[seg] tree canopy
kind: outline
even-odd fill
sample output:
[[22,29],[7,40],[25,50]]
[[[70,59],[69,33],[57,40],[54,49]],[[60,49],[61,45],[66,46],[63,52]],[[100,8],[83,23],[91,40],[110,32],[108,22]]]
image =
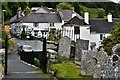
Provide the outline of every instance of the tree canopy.
[[73,6],[69,3],[65,2],[61,3],[59,3],[56,7],[60,9],[69,9]]
[[[78,14],[83,15],[84,12],[86,11],[90,12],[90,17],[93,18],[98,18],[98,17],[100,18],[104,16],[106,14],[110,12],[113,14],[113,17],[119,17],[120,19],[120,4],[110,3],[103,3],[87,2],[83,3],[77,2],[53,2],[55,3],[49,2],[3,2],[2,5],[2,9],[6,9],[7,11],[5,13],[5,20],[8,20],[16,14],[16,11],[18,7],[21,7],[23,11],[26,7],[27,5],[29,8],[34,7],[39,7],[44,6],[52,8],[56,8],[67,9],[71,9],[69,8],[74,7],[75,10]],[[101,8],[101,10],[98,9]]]
[[103,46],[104,50],[109,54],[107,55],[111,55],[112,54],[112,50],[113,46],[114,46],[119,43],[120,43],[120,22],[119,20],[113,28],[111,32],[110,31],[111,35],[110,36],[106,38],[101,42],[103,44],[102,48]]

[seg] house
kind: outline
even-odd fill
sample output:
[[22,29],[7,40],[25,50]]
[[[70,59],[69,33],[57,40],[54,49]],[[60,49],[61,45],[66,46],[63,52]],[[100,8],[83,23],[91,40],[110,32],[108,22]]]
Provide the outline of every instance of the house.
[[84,19],[80,19],[80,18],[76,16],[74,17],[66,23],[63,25],[62,24],[62,29],[63,31],[62,36],[67,36],[71,38],[71,40],[76,41],[77,39],[81,39],[88,40],[90,41],[89,45],[89,49],[90,49],[90,45],[91,47],[94,42],[97,48],[98,47],[100,46],[100,43],[103,39],[104,38],[110,35],[110,31],[112,30],[113,26],[115,26],[115,23],[119,20],[116,18],[112,18],[112,14],[108,14],[108,19],[101,18],[97,19],[90,19],[89,21],[89,13],[86,12],[84,16]]
[[18,37],[22,32],[24,30],[27,32],[25,33],[32,34],[34,36],[40,36],[44,34],[46,36],[47,36],[49,31],[52,31],[54,33],[55,30],[60,30],[62,25],[71,19],[75,16],[77,16],[82,19],[83,19],[82,17],[75,12],[73,11],[75,10],[63,10],[55,9],[44,7],[33,7],[31,8],[32,12],[32,13],[24,15],[21,9],[22,8],[18,8],[17,13],[14,17],[12,17],[10,21],[12,33],[15,34],[17,34]]
[[[62,24],[61,21],[61,19],[58,13],[52,13],[48,12],[43,9],[42,9],[41,13],[40,11],[38,12],[34,12],[25,16],[19,17],[17,15],[17,18],[15,17],[14,16],[12,20],[11,18],[11,26],[12,32],[18,35],[19,36],[22,32],[24,29],[26,33],[31,34],[34,36],[43,35],[43,33],[46,37],[47,35],[47,34],[50,29],[53,30],[60,29]],[[16,14],[19,15],[20,15],[20,13]],[[38,11],[37,9],[36,11]],[[14,19],[15,18],[17,19]]]
[[83,19],[83,17],[79,15],[79,14],[74,11],[74,7],[70,8],[72,9],[66,10],[57,9],[57,11],[59,14],[62,20],[62,24],[65,24],[66,23],[74,17],[76,16],[80,18],[81,19]]

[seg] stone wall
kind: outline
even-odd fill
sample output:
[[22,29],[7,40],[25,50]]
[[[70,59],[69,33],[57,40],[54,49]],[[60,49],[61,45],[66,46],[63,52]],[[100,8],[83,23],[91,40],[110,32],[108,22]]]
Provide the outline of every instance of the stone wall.
[[8,54],[15,53],[18,49],[18,45],[17,44],[13,44],[9,46],[8,50]]
[[93,78],[110,78],[114,79],[112,78],[118,78],[116,79],[120,78],[120,56],[118,54],[114,54],[110,56],[108,56],[106,52],[105,53],[104,48],[103,50],[102,47],[100,51],[94,50],[84,50],[82,51],[81,66],[81,75],[87,76],[85,75],[93,76]]

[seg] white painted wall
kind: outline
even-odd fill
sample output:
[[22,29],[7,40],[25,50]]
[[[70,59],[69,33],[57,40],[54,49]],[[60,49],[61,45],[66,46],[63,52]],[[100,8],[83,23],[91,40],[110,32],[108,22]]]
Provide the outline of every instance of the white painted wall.
[[[39,22],[38,27],[34,27],[34,24],[32,23],[23,23],[21,24],[27,26],[27,28],[25,28],[25,31],[29,31],[29,30],[33,29],[33,31],[31,32],[34,37],[34,30],[38,30],[39,30],[38,34],[41,34],[41,30],[45,30],[49,28],[49,27],[52,28],[61,29],[62,23],[54,23],[54,26],[50,26],[50,23],[40,23]],[[11,23],[12,32],[18,34],[20,34],[22,32],[23,28],[21,26],[20,28],[15,26],[19,25],[19,23],[15,23],[17,24],[13,23],[12,25]],[[18,30],[15,32],[14,29]],[[49,34],[44,35],[47,36]]]
[[96,42],[96,48],[98,48],[101,44],[102,39],[101,41],[100,39],[100,34],[102,34],[106,37],[110,36],[110,34],[108,33],[91,33],[90,36],[90,42]]
[[[89,51],[90,49],[90,43],[92,42],[96,42],[96,48],[98,48],[99,47],[101,42],[100,38],[100,34],[102,34],[106,37],[110,35],[111,34],[105,33],[90,33],[90,26],[89,25],[87,26],[80,26],[80,39],[89,40]],[[79,39],[79,33],[77,36],[76,34],[74,38],[74,27],[75,26],[64,26],[63,31],[63,37],[66,36],[67,36],[72,40],[76,41],[76,39]],[[71,31],[69,30],[73,31],[73,33],[68,33],[70,32],[65,31],[65,29]]]
[[[90,33],[89,26],[79,26],[80,30],[80,34],[79,34],[76,34],[74,37],[74,26],[64,26],[63,31],[63,36],[67,36],[71,38],[71,40],[75,40],[75,42],[77,38],[78,40],[79,36],[80,35],[80,38],[83,39],[88,40],[90,35]],[[67,32],[68,29],[69,32]],[[76,26],[78,26],[77,24]],[[65,32],[65,30],[66,30],[66,31]]]

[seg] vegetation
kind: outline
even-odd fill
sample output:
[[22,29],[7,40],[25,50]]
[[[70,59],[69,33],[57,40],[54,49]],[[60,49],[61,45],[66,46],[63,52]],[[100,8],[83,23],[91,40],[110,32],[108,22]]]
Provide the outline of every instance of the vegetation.
[[90,18],[105,18],[103,17],[107,15],[105,15],[105,10],[101,8],[89,8],[82,5],[80,5],[81,7],[84,11],[85,12],[89,12]]
[[52,3],[48,2],[44,3],[45,2],[36,2],[38,3],[32,2],[3,2],[2,4],[2,8],[7,10],[5,13],[5,20],[8,20],[16,14],[16,11],[19,6],[22,6],[20,7],[24,10],[22,11],[26,10],[30,10],[28,9],[32,7],[37,7],[44,6],[54,8],[69,9],[72,7],[74,7],[76,12],[81,15],[83,16],[83,13],[86,11],[90,12],[90,17],[92,18],[103,17],[103,15],[108,14],[110,11],[113,15],[113,17],[120,17],[120,4],[116,4],[111,2],[112,3],[103,3],[87,2],[83,3],[77,2],[61,2],[63,3],[59,2],[56,2]]
[[61,38],[61,32],[58,32],[57,35],[57,40],[60,40]]
[[31,10],[27,5],[25,9],[24,10],[26,16],[28,14],[31,13]]
[[49,33],[48,40],[53,41],[54,39],[54,35],[51,33]]
[[27,39],[27,35],[24,30],[24,28],[21,34],[21,39]]
[[12,45],[17,43],[12,40],[8,40],[8,45]]
[[120,21],[118,22],[117,23],[113,28],[111,32],[111,36],[110,36],[106,38],[102,41],[103,46],[102,46],[104,49],[108,54],[109,55],[113,54],[112,53],[112,47],[119,43],[120,43]]
[[0,72],[2,68],[2,64],[0,64]]
[[83,14],[84,11],[78,2],[73,2],[72,4],[75,9],[75,13],[76,12],[81,15],[83,16],[84,12]]
[[35,66],[38,66],[39,68],[40,64],[40,60],[36,58],[34,58],[34,62]]
[[73,6],[71,4],[66,2],[66,4],[64,1],[63,3],[59,3],[56,7],[60,9],[69,9]]
[[85,77],[81,76],[80,73],[80,68],[74,64],[73,63],[72,61],[63,61],[62,63],[56,64],[51,64],[50,67],[51,70],[57,70],[57,77],[60,78],[64,78],[62,79],[66,78],[70,78],[68,79],[73,78],[80,78],[82,80],[90,80],[93,78],[91,77],[86,77],[88,76]]
[[57,31],[57,35],[56,36],[51,32],[49,33],[48,40],[53,41],[59,41],[61,38],[61,32],[59,31]]

